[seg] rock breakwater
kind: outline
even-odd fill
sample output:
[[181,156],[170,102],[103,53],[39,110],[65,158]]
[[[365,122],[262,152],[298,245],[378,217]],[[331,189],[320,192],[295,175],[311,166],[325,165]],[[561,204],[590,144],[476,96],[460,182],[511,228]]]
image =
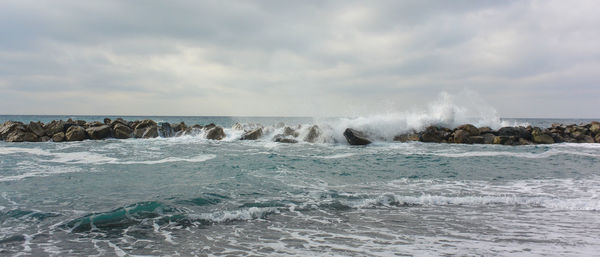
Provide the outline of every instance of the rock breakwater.
[[[269,140],[281,143],[314,142],[340,142],[331,135],[343,135],[349,145],[366,145],[378,141],[385,141],[386,139],[367,130],[363,131],[357,128],[349,127],[342,132],[335,132],[328,126],[320,127],[316,125],[299,125],[295,127],[286,126],[282,123],[272,127],[264,127],[259,124],[242,124],[236,123],[229,130],[214,124],[202,125],[198,124],[188,125],[183,122],[173,124],[148,120],[129,121],[119,118],[112,120],[106,117],[102,122],[98,121],[68,120],[55,120],[45,124],[41,122],[33,122],[26,123],[15,121],[7,121],[0,125],[0,139],[9,142],[43,142],[50,141],[55,142],[93,140],[101,140],[109,138],[121,139],[136,138],[176,137],[186,135],[201,136],[211,140],[222,140],[228,138],[232,140]],[[419,130],[414,130],[407,133],[398,133],[392,141],[401,142],[417,141],[427,143],[483,144],[520,145],[564,143],[600,143],[600,122],[595,121],[585,124],[553,124],[548,128],[525,126],[503,127],[496,130],[489,127],[477,127],[470,124],[465,124],[452,129],[440,126],[429,126]]]

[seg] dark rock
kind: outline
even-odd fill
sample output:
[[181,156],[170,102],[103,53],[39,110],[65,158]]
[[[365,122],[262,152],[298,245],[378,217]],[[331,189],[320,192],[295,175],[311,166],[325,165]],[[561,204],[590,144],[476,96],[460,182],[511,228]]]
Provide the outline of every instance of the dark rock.
[[443,141],[444,140],[448,140],[448,138],[450,134],[448,131],[443,128],[435,126],[429,126],[423,132],[420,136],[420,137],[419,141],[424,142],[430,142],[439,143]]
[[596,135],[594,140],[595,140],[596,143],[600,143],[600,134],[599,134],[597,135]]
[[102,125],[100,126],[96,126],[87,128],[86,131],[90,139],[97,140],[103,139],[107,138],[111,136],[111,128],[107,125]]
[[420,136],[418,135],[420,134],[416,133],[412,132],[414,133],[410,133],[398,135],[393,138],[393,141],[405,142],[414,141],[419,141]]
[[44,129],[45,129],[47,137],[48,136],[52,136],[60,132],[65,132],[66,129],[65,128],[66,122],[61,120],[53,120],[53,121],[45,125]]
[[64,132],[59,132],[55,134],[51,138],[53,142],[61,142],[65,140],[65,136]]
[[577,140],[578,143],[594,143],[594,138],[588,135],[584,135],[582,138]]
[[103,119],[104,124],[106,125],[110,125],[111,123],[111,119],[107,117]]
[[151,120],[144,120],[139,122],[138,122],[134,130],[134,136],[137,138],[154,138],[158,137],[158,129],[157,124],[155,121]]
[[512,136],[516,138],[523,138],[529,140],[533,139],[532,138],[531,132],[526,129],[527,128],[521,127],[503,127],[498,130],[498,135],[501,136]]
[[131,137],[133,130],[126,125],[121,123],[117,123],[113,128],[113,134],[115,138],[122,139],[126,139]]
[[546,134],[540,133],[542,134],[535,134],[533,137],[533,142],[537,143],[538,144],[551,144],[555,143],[553,138],[550,136]]
[[37,135],[31,132],[27,132],[20,130],[15,130],[12,132],[8,134],[6,141],[9,142],[38,142],[39,140]]
[[480,134],[480,132],[478,128],[471,124],[465,124],[458,127],[457,128],[458,130],[462,130],[468,133],[467,135],[470,136],[479,136]]
[[490,133],[485,133],[481,135],[483,138],[484,144],[493,144],[495,136],[494,134]]
[[66,141],[81,141],[85,139],[86,139],[87,135],[85,130],[83,127],[76,125],[69,127],[65,135]]
[[600,133],[600,122],[593,121],[593,123],[592,121],[589,129],[590,131],[593,135],[599,135]]
[[[469,144],[473,143],[470,140],[470,132],[460,129],[459,129],[455,131],[453,135],[453,141],[454,143],[465,144]],[[477,129],[477,133],[479,133],[478,131]]]
[[263,131],[262,128],[257,128],[242,135],[240,139],[243,140],[255,140],[259,138],[263,135]]
[[299,135],[300,134],[293,129],[289,127],[285,127],[284,130],[283,135],[285,136],[289,136],[298,137]]
[[[210,124],[203,126],[205,127],[200,126],[200,128],[203,128],[207,130],[211,129],[217,126],[213,123],[210,123]],[[194,126],[196,126],[195,124]]]
[[74,122],[76,123],[74,124],[78,124],[77,125],[82,127],[86,126],[87,122],[84,120],[78,120]]
[[521,145],[530,145],[534,144],[532,142],[528,140],[523,138],[519,138],[518,140],[518,144]]
[[308,134],[305,136],[304,141],[312,143],[316,142],[319,137],[321,134],[320,128],[316,125],[310,126]]
[[7,121],[0,126],[0,138],[3,140],[7,140],[8,137],[11,133],[19,131],[20,132],[25,132],[26,129],[23,123],[21,122]]
[[129,122],[128,122],[121,118],[116,118],[116,119],[110,122],[110,127],[114,129],[117,124],[119,124],[129,127]]
[[285,138],[287,137],[283,134],[279,134],[274,137],[274,141],[276,142],[283,143],[297,143],[298,141],[294,139],[290,138]]
[[177,133],[181,131],[185,131],[187,129],[187,125],[183,122],[180,122],[179,124],[172,126],[172,130],[176,133]]
[[493,133],[493,130],[489,127],[481,127],[479,128],[478,128],[480,135],[487,133]]
[[44,128],[43,130],[43,126],[44,124],[38,121],[39,122],[33,122],[33,121],[29,123],[28,127],[29,131],[30,131],[37,135],[35,136],[41,137],[45,135],[46,134]]
[[91,121],[86,123],[85,122],[84,127],[88,128],[93,127],[97,127],[107,125],[103,123],[98,121]]
[[221,140],[226,137],[226,133],[225,135],[223,128],[218,126],[215,126],[207,131],[206,137],[207,139],[216,140]]
[[511,145],[512,145],[516,144],[515,139],[517,139],[513,136],[495,136],[493,142],[493,144]]
[[174,134],[174,132],[169,122],[162,122],[157,126],[159,126],[158,128],[159,136],[164,137],[172,137]]
[[362,132],[349,128],[347,128],[344,132],[343,134],[350,145],[367,145],[371,143],[372,143]]
[[485,144],[485,138],[482,136],[470,136],[469,138],[469,142],[473,144]]

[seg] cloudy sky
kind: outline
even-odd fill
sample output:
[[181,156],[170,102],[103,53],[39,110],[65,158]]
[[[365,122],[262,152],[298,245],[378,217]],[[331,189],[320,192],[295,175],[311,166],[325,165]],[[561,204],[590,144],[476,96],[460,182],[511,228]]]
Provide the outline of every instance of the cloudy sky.
[[600,1],[252,1],[86,1],[2,0],[0,4],[0,114],[220,115],[269,116],[323,116],[352,115],[405,110],[421,106],[437,98],[442,91],[453,94],[467,90],[475,92],[503,117],[600,117],[600,26]]

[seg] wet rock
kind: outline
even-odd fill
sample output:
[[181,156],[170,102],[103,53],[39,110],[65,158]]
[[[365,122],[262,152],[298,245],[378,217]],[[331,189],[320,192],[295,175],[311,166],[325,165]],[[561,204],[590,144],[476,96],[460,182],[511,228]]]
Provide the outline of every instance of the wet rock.
[[593,123],[592,121],[589,129],[590,131],[593,135],[599,135],[600,133],[600,122],[593,121]]
[[207,139],[216,140],[221,140],[226,137],[226,133],[225,135],[223,128],[218,126],[215,126],[207,131],[206,137]]
[[[454,143],[465,144],[469,144],[473,143],[470,140],[470,132],[460,129],[459,129],[455,131],[453,135],[453,139]],[[479,133],[478,129],[477,131],[477,135]]]
[[485,144],[485,138],[482,136],[470,136],[469,138],[469,142],[472,144]]
[[419,135],[418,133],[414,132],[412,133],[410,133],[398,135],[393,138],[393,141],[404,142],[415,141],[419,141],[420,136]]
[[43,135],[45,136],[39,137],[39,142],[46,142],[50,140],[51,138],[47,136]]
[[60,120],[53,120],[53,121],[45,125],[44,129],[45,129],[47,137],[48,136],[52,136],[57,133],[61,132],[65,132],[66,128],[65,129],[66,123],[67,122]]
[[34,121],[30,122],[28,126],[28,130],[34,133],[36,136],[41,137],[45,135],[46,133],[43,127],[44,124],[38,121],[39,122],[32,122]]
[[211,129],[216,127],[216,124],[212,123],[209,124],[204,126],[203,128],[207,130]]
[[38,136],[35,134],[31,132],[27,132],[20,130],[16,130],[8,134],[6,140],[8,142],[38,142]]
[[179,124],[172,126],[172,129],[175,134],[175,136],[181,136],[185,133],[187,129],[187,125],[183,122],[180,122]]
[[244,130],[244,129],[243,125],[239,123],[235,123],[232,127],[233,130]]
[[65,136],[66,141],[81,141],[85,139],[86,139],[87,135],[85,130],[83,127],[76,125],[70,127],[69,128],[66,133]]
[[289,136],[298,137],[299,135],[300,134],[293,129],[289,127],[285,127],[284,130],[283,135],[285,136]]
[[596,135],[594,140],[595,140],[596,143],[600,143],[600,134],[599,134],[597,135]]
[[23,123],[19,122],[9,121],[7,121],[0,126],[0,138],[3,140],[7,140],[8,137],[11,133],[19,131],[24,133],[26,129]]
[[285,138],[287,137],[283,134],[279,134],[274,137],[274,141],[276,142],[283,143],[297,143],[298,141],[294,139],[290,138]]
[[349,128],[347,128],[344,132],[343,134],[347,141],[350,145],[367,145],[371,143],[372,143],[367,137],[365,134],[359,131]]
[[482,135],[486,133],[493,133],[493,130],[489,127],[481,127],[477,129],[479,130],[479,133],[481,135]]
[[470,136],[479,136],[480,134],[480,132],[478,128],[471,124],[465,124],[458,127],[457,126],[457,130],[462,130],[468,133],[467,135]]
[[511,145],[514,145],[515,143],[515,139],[517,139],[513,136],[495,136],[493,142],[493,144]]
[[521,145],[531,145],[534,144],[530,141],[523,138],[519,138],[518,140],[518,144]]
[[154,138],[158,137],[158,129],[157,124],[155,121],[151,120],[143,120],[138,123],[135,127],[134,132],[134,136],[137,138]]
[[503,127],[498,130],[498,135],[501,136],[512,136],[516,138],[523,138],[528,140],[532,139],[532,136],[530,131],[523,127]]
[[443,128],[435,126],[428,126],[423,132],[420,136],[420,137],[419,141],[423,142],[427,142],[440,143],[444,140],[447,140],[450,133],[446,130]]
[[594,138],[588,135],[584,135],[582,138],[577,140],[578,143],[593,143],[595,142]]
[[321,134],[320,128],[316,125],[310,126],[308,134],[305,136],[304,141],[312,143],[316,142],[319,137]]
[[247,132],[241,136],[240,140],[256,140],[261,137],[262,137],[263,133],[263,132],[262,128],[258,128],[251,131]]
[[107,117],[108,118],[104,118],[103,121],[105,125],[110,125],[111,123],[111,119]]
[[51,138],[53,142],[63,142],[65,140],[65,136],[64,132],[59,132],[55,134]]
[[114,129],[117,124],[119,124],[129,127],[129,122],[124,120],[125,119],[120,118],[116,118],[116,119],[110,122],[110,127]]
[[97,140],[103,139],[107,138],[111,136],[111,128],[107,125],[102,125],[100,126],[95,126],[87,128],[86,131],[90,139]]
[[158,126],[159,136],[164,137],[172,137],[174,134],[174,132],[169,122],[161,122]]
[[494,134],[490,133],[485,133],[481,135],[483,138],[484,144],[493,144],[495,136]]
[[131,137],[133,130],[126,125],[125,125],[121,123],[117,123],[113,128],[113,135],[115,138],[122,139],[126,139]]
[[76,119],[75,124],[82,127],[85,127],[87,123],[85,120],[77,120]]
[[554,143],[554,139],[550,136],[546,134],[537,134],[533,136],[533,142],[537,143],[538,144],[552,144]]
[[97,127],[107,125],[103,123],[98,121],[92,121],[90,122],[86,122],[83,127],[88,128],[93,127]]

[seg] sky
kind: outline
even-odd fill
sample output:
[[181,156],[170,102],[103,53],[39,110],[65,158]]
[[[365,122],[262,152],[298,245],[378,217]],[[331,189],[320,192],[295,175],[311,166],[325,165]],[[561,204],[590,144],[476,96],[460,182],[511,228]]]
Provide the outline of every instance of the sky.
[[0,4],[0,114],[181,115],[252,116],[351,116],[400,111],[418,108],[438,98],[441,93],[476,92],[481,101],[496,109],[501,117],[578,118],[598,118],[600,99],[600,1],[423,1],[158,1],[2,0]]

